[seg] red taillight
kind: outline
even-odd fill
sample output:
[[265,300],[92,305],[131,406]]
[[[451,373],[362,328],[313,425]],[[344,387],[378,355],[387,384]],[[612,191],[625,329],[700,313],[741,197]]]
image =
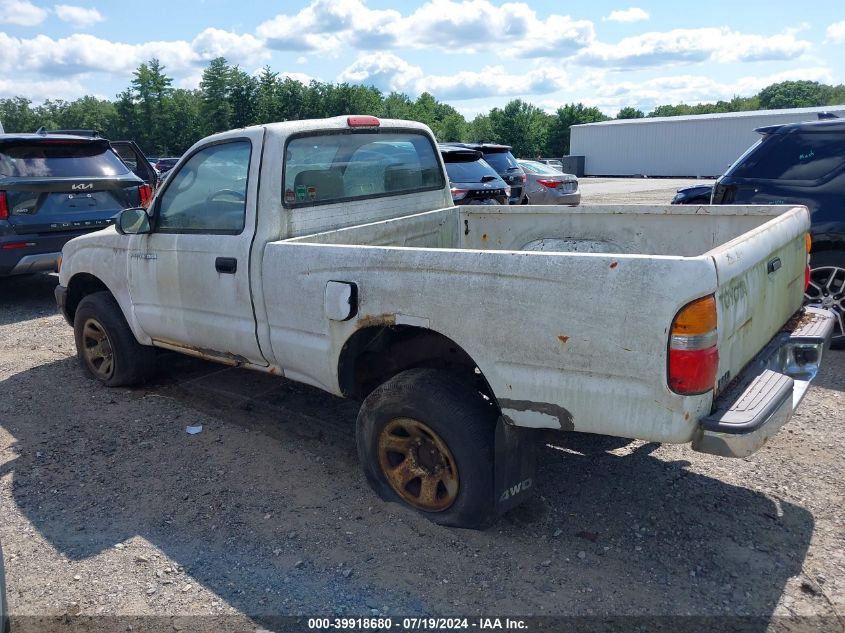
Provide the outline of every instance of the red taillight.
[[9,216],[9,212],[6,191],[0,191],[0,220],[8,220]]
[[466,197],[468,193],[469,189],[463,189],[452,187],[451,190],[451,194],[454,201],[460,200]]
[[557,180],[545,179],[539,179],[538,177],[537,182],[540,184],[548,188],[554,189],[558,187],[561,183],[561,182]]
[[140,186],[139,185],[140,205],[145,208],[148,206],[150,201],[152,197],[152,190],[149,184],[145,184]]
[[811,276],[811,269],[809,263],[806,267],[805,272],[804,287],[804,291],[806,292],[810,284]]
[[34,242],[16,242],[12,243],[8,243],[2,246],[3,249],[11,250],[14,249],[21,249],[31,247],[37,244]]
[[704,393],[714,388],[719,360],[717,344],[717,313],[715,296],[709,295],[688,304],[678,312],[673,322],[670,336],[667,373],[669,387],[675,392],[684,395],[694,395]]
[[380,127],[380,122],[378,118],[373,116],[349,116],[347,119],[347,125],[350,127]]

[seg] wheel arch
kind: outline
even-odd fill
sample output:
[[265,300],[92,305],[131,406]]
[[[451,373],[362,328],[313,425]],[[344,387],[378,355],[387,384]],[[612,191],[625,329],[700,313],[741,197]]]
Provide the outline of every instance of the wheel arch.
[[116,296],[106,284],[100,279],[94,275],[89,273],[76,273],[69,281],[67,287],[67,293],[64,311],[66,319],[72,324],[74,320],[75,314],[78,306],[84,297],[94,293],[104,291],[109,293],[117,300]]
[[343,345],[338,362],[338,383],[343,396],[363,401],[376,387],[403,371],[418,368],[431,368],[447,370],[459,375],[496,403],[493,391],[477,364],[467,352],[452,339],[434,330],[415,326],[386,324],[364,327],[354,332]]

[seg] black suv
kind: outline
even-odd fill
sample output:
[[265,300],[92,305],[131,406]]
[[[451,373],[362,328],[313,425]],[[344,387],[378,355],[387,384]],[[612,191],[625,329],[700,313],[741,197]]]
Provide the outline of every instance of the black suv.
[[[133,142],[111,142],[94,134],[42,131],[32,134],[0,134],[0,277],[12,275],[56,270],[62,246],[73,237],[105,227],[113,222],[113,217],[124,208],[143,206],[150,200],[155,182],[155,174]],[[147,182],[132,171],[115,151],[127,154],[131,150],[138,153],[131,166],[149,176]]]
[[524,192],[525,185],[527,178],[523,170],[519,165],[511,152],[511,146],[482,142],[468,143],[454,144],[481,152],[485,161],[496,171],[511,189],[509,204],[528,204],[528,199]]
[[456,205],[473,204],[507,204],[511,193],[511,189],[489,164],[482,157],[482,152],[461,146],[442,144],[439,147],[449,179],[453,201]]
[[712,204],[798,204],[807,206],[811,214],[811,233],[813,241],[811,260],[811,281],[806,293],[807,303],[828,308],[836,314],[839,323],[833,339],[839,347],[844,343],[845,319],[845,118],[768,126],[756,129],[763,137],[743,154],[714,184]]

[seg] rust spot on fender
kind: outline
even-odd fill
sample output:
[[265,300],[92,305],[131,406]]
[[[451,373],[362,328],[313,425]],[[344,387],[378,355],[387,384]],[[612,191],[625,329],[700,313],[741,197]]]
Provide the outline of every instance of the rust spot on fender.
[[358,319],[358,324],[361,328],[375,326],[390,326],[395,325],[395,314],[389,313],[377,315],[367,315],[363,316]]
[[684,418],[685,420],[689,420],[689,413],[687,413],[689,412],[685,413]]
[[485,232],[482,236],[482,241],[486,241],[488,240],[488,236]]
[[613,261],[612,263],[611,261],[610,268],[612,269],[616,268],[618,266],[618,262],[617,261]]
[[[511,409],[517,411],[532,411],[543,414],[548,415],[557,419],[561,430],[568,431],[574,431],[573,415],[563,407],[550,403],[545,403],[522,400],[498,399],[499,404],[501,409]],[[503,416],[508,423],[516,425],[516,423],[508,416],[503,413]]]
[[566,343],[569,339],[571,337],[563,335],[560,335],[556,338],[562,343]]

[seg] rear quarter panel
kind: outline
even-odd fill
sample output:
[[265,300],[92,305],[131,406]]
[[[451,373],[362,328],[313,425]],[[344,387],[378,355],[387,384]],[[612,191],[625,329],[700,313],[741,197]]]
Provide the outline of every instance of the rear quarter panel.
[[[263,257],[263,283],[273,355],[287,376],[338,393],[337,362],[344,343],[357,329],[375,324],[406,324],[438,331],[458,344],[473,358],[492,388],[505,415],[518,425],[591,432],[669,442],[689,441],[696,420],[710,410],[711,396],[679,397],[666,387],[667,332],[677,310],[691,300],[716,291],[715,269],[710,258],[650,257],[579,253],[573,254],[328,245],[297,242],[269,243]],[[324,315],[323,291],[329,280],[353,282],[359,287],[358,315],[348,322],[331,321]]]

